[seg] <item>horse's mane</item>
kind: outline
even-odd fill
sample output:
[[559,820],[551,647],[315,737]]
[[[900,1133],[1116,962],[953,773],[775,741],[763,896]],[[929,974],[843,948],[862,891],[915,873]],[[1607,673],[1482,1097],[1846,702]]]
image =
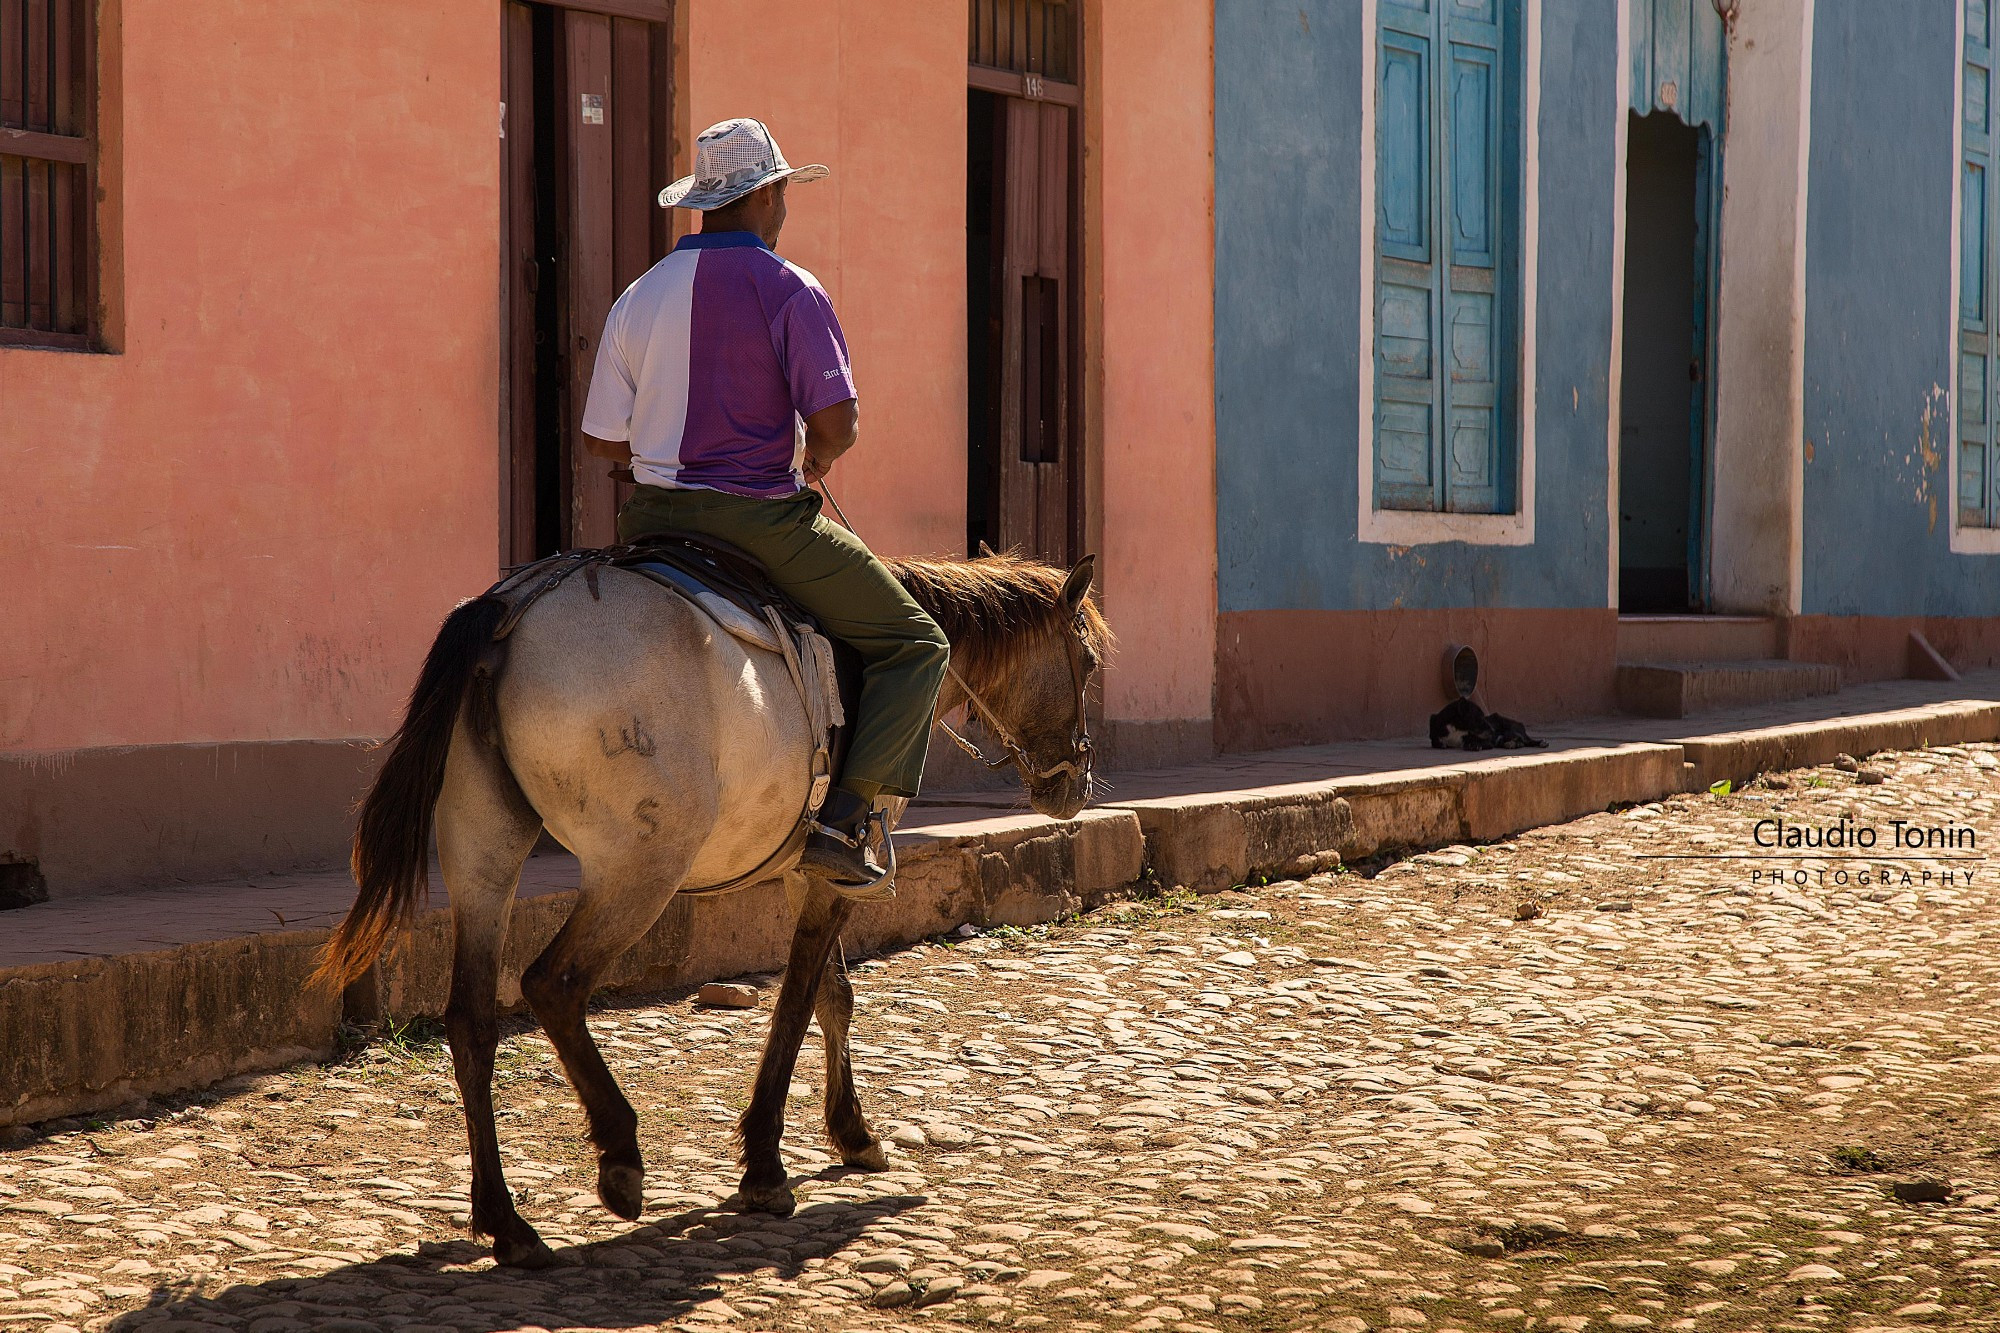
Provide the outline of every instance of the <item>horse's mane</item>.
[[[1009,552],[966,560],[893,559],[886,562],[913,598],[939,625],[952,643],[952,665],[978,690],[1006,677],[1044,647],[1049,636],[1065,633],[1071,617],[1060,595],[1069,571]],[[1084,645],[1098,662],[1104,660],[1113,638],[1093,596],[1085,599],[1081,612]]]

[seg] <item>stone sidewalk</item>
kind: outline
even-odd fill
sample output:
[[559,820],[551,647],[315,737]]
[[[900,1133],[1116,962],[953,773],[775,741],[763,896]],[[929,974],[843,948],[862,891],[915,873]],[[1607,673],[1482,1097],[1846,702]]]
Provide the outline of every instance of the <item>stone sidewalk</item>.
[[[423,1031],[389,1035],[334,1062],[235,1080],[212,1094],[145,1103],[111,1124],[56,1124],[0,1150],[0,1328],[48,1333],[376,1333],[922,1329],[952,1327],[1157,1333],[1677,1329],[1683,1333],[1874,1333],[2000,1329],[2000,884],[1985,867],[2000,824],[2000,754],[1990,742],[1873,757],[1862,774],[1825,767],[1770,776],[1725,794],[1678,795],[1479,846],[1466,844],[1250,890],[1113,902],[1053,925],[966,932],[857,965],[854,1049],[864,1108],[893,1145],[888,1172],[844,1171],[819,1145],[820,1056],[809,1042],[793,1088],[787,1149],[801,1208],[787,1220],[737,1212],[730,1136],[763,1038],[765,1014],[655,998],[600,1008],[590,1022],[637,1110],[649,1169],[643,1219],[627,1225],[599,1206],[576,1103],[540,1033],[517,1023],[501,1046],[496,1102],[509,1182],[562,1261],[546,1273],[501,1273],[465,1234],[467,1157],[447,1056]],[[1741,861],[1759,819],[1822,827],[1845,818],[1887,831],[1893,820],[1974,829],[1975,847],[1850,859],[1838,853]]]
[[[1488,840],[1606,808],[1856,752],[2000,737],[2000,671],[1948,684],[1888,681],[1830,696],[1680,721],[1601,717],[1543,729],[1549,749],[1475,756],[1414,741],[1357,742],[1237,755],[1160,771],[1109,774],[1106,793],[1082,819],[1062,825],[1024,811],[1018,795],[992,792],[934,795],[910,811],[897,838],[904,869],[900,899],[865,913],[847,944],[863,954],[939,934],[962,923],[1026,925],[1082,909],[1141,880],[1214,891],[1259,875],[1298,874],[1390,848]],[[62,901],[0,915],[0,1124],[112,1107],[127,1099],[327,1051],[343,1014],[337,1001],[300,992],[314,952],[352,897],[345,873],[329,871]],[[655,990],[772,966],[782,957],[788,918],[774,885],[719,899],[679,901],[611,981],[617,989]],[[348,1003],[359,1015],[436,1013],[442,1006],[446,915],[432,910],[411,947]],[[524,872],[504,996],[519,970],[561,922],[576,878],[573,860],[558,853],[533,856]]]

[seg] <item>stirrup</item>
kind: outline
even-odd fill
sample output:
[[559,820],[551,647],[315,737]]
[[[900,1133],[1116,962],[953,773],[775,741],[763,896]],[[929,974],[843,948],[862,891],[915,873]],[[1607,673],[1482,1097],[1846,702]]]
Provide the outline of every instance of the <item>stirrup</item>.
[[864,818],[861,832],[857,836],[813,818],[809,825],[811,830],[824,835],[843,845],[865,853],[868,841],[867,827],[872,824],[876,826],[881,835],[886,864],[881,875],[869,882],[851,885],[827,881],[829,887],[841,897],[860,902],[885,901],[896,897],[894,881],[897,871],[897,862],[894,844],[887,825],[887,811],[874,807]]

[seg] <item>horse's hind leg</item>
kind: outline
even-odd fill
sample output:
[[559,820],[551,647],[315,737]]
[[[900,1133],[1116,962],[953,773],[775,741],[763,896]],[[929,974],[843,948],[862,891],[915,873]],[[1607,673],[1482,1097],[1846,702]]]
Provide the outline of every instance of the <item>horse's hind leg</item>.
[[671,897],[686,868],[683,861],[665,876],[657,852],[645,870],[610,876],[587,865],[577,906],[560,932],[522,977],[523,992],[561,1061],[585,1111],[589,1134],[599,1156],[599,1198],[610,1211],[627,1220],[636,1220],[642,1211],[644,1167],[636,1136],[637,1117],[589,1033],[585,1018],[588,999],[610,965],[646,933]]
[[[848,1043],[854,998],[837,940],[824,969],[813,1007],[823,1037],[826,1069],[825,1121],[830,1141],[847,1165],[872,1170],[886,1169],[888,1164],[881,1143],[869,1128],[859,1106]],[[824,885],[795,872],[786,877],[785,886],[794,914],[803,917],[809,895],[830,893]]]
[[752,1210],[787,1215],[796,1207],[780,1152],[784,1107],[803,1036],[820,993],[828,955],[852,909],[851,903],[815,881],[803,901],[789,959],[749,1105],[740,1122],[741,1162],[746,1169],[739,1189],[745,1205]]
[[511,907],[520,870],[542,826],[497,754],[461,725],[451,747],[436,822],[441,863],[453,908],[454,940],[453,972],[445,1020],[455,1074],[466,1119],[471,1161],[471,1213],[473,1233],[493,1237],[496,1262],[521,1267],[543,1267],[553,1262],[553,1254],[515,1208],[499,1155],[491,1091],[497,1039],[497,981]]

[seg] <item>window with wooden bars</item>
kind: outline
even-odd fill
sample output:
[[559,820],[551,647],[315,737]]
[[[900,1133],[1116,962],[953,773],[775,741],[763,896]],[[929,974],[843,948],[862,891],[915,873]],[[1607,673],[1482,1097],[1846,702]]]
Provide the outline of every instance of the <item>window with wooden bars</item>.
[[1519,310],[1520,0],[1380,0],[1377,74],[1374,497],[1375,508],[1485,514],[1515,512],[1513,426]]
[[96,158],[94,5],[88,0],[0,0],[0,343],[82,349],[92,345],[97,311],[93,176]]
[[1068,0],[972,0],[969,64],[1040,77],[1063,83],[1077,83],[1075,48],[1075,5]]

